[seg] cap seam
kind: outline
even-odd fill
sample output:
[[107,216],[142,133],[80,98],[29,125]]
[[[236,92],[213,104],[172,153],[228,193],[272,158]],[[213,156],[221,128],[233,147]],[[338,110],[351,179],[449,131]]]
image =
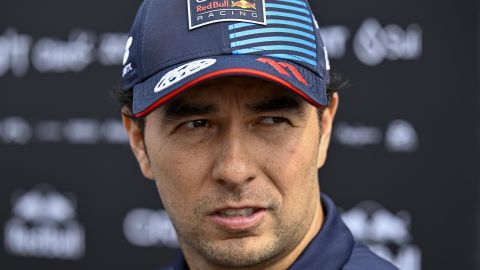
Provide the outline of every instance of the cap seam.
[[[256,48],[251,48],[251,50],[257,52],[262,52],[267,50],[264,50]],[[291,57],[295,58],[299,61],[303,61],[302,59],[297,56],[292,54],[292,55],[289,56],[293,56]],[[270,57],[273,58],[277,58],[275,57]],[[267,56],[269,55],[264,55]],[[262,56],[264,56],[263,54]]]
[[[309,1],[305,1],[307,5],[310,15],[311,23],[314,29],[316,42],[317,46],[321,45],[324,45],[322,41],[320,31],[316,26],[318,23],[318,21],[314,13]],[[318,64],[322,67],[323,67],[323,63],[321,62],[321,58],[319,53],[317,53],[316,60],[317,64]],[[326,74],[321,74],[322,73],[320,67],[317,71],[322,77],[326,76]],[[319,47],[318,50],[323,49],[322,46]],[[317,23],[317,24],[315,23],[316,21]],[[325,52],[320,52],[323,53]]]
[[149,4],[148,4],[146,12],[144,17],[144,21],[141,25],[142,27],[141,36],[142,34],[141,41],[142,39],[141,52],[141,57],[142,73],[140,77],[144,77],[145,73],[145,63],[144,58],[145,36],[146,26],[148,22],[150,12],[153,2],[153,0],[150,0]]
[[[198,54],[209,53],[209,52],[220,51],[217,49],[211,49],[213,50],[208,50],[200,51],[192,53],[180,55],[176,57],[172,58],[169,59],[158,64],[158,66],[160,66],[166,63],[171,62],[180,58],[191,56]],[[150,73],[153,73],[149,75],[146,79],[152,75],[160,71],[157,70]],[[203,56],[206,57],[212,57],[217,55],[209,55],[207,56]],[[165,68],[158,68],[159,70],[163,70],[167,68],[168,67],[163,67]],[[172,65],[171,66],[178,64],[182,64],[181,63],[177,63]],[[184,60],[186,61],[182,61],[182,63],[185,62],[189,60]],[[223,53],[219,55],[223,55],[226,53]],[[202,56],[197,56],[200,57]]]
[[225,53],[229,53],[231,51],[231,47],[227,44],[226,39],[225,31],[226,32],[228,28],[228,25],[229,24],[225,24],[227,27],[222,27],[225,25],[223,24],[219,24],[221,28],[222,37],[222,41],[224,50]]

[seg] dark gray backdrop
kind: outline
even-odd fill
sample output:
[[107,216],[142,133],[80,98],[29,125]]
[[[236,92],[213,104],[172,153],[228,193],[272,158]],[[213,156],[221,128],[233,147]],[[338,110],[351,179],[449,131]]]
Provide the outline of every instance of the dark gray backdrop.
[[[111,93],[120,84],[121,64],[128,30],[140,1],[70,1],[48,0],[41,1],[7,0],[0,3],[0,89],[3,97],[0,102],[0,266],[4,269],[153,269],[164,265],[174,259],[176,242],[168,218],[162,210],[154,185],[142,177],[130,152]],[[479,269],[476,265],[478,160],[477,141],[478,126],[477,3],[473,1],[440,0],[436,1],[361,1],[311,1],[323,31],[334,69],[349,79],[352,84],[341,95],[340,109],[335,127],[327,166],[319,173],[322,190],[334,198],[356,237],[404,269]]]

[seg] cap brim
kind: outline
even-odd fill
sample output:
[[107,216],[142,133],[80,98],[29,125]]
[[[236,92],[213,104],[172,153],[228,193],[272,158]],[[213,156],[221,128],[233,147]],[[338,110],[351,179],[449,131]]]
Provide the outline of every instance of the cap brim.
[[[326,83],[324,79],[315,74],[311,71],[295,63],[281,59],[254,55],[225,55],[201,58],[180,64],[169,68],[151,76],[145,81],[134,86],[133,113],[136,117],[144,117],[158,107],[184,91],[207,80],[220,77],[227,76],[243,75],[255,77],[276,83],[297,94],[316,107],[327,106],[328,102],[326,91]],[[202,68],[195,64],[194,70],[185,71],[181,70],[172,75],[171,73],[180,67],[188,66],[188,63],[198,62],[204,60],[210,64]]]

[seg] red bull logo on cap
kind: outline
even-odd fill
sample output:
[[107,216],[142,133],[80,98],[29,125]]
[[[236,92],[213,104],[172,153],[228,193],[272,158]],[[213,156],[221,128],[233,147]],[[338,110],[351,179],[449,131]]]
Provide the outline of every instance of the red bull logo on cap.
[[215,1],[210,2],[207,4],[203,5],[199,4],[196,8],[197,12],[201,12],[218,9],[221,8],[227,8],[229,7],[229,3],[228,0],[224,0],[223,2]]
[[189,20],[189,30],[219,22],[232,21],[245,22],[266,25],[266,10],[265,0],[187,0],[188,4]]
[[238,7],[244,9],[256,9],[256,5],[255,3],[251,3],[245,0],[241,0],[237,1],[232,1],[232,7]]

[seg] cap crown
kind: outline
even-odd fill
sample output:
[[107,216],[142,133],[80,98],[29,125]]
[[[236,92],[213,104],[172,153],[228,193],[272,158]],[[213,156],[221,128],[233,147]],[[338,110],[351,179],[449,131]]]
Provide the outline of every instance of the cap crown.
[[141,82],[160,71],[180,63],[203,57],[227,55],[261,55],[291,61],[306,68],[324,80],[328,82],[328,61],[325,48],[319,32],[318,25],[307,1],[303,0],[152,0],[145,0],[140,7],[134,22],[125,54],[123,71],[124,89],[128,89]]

